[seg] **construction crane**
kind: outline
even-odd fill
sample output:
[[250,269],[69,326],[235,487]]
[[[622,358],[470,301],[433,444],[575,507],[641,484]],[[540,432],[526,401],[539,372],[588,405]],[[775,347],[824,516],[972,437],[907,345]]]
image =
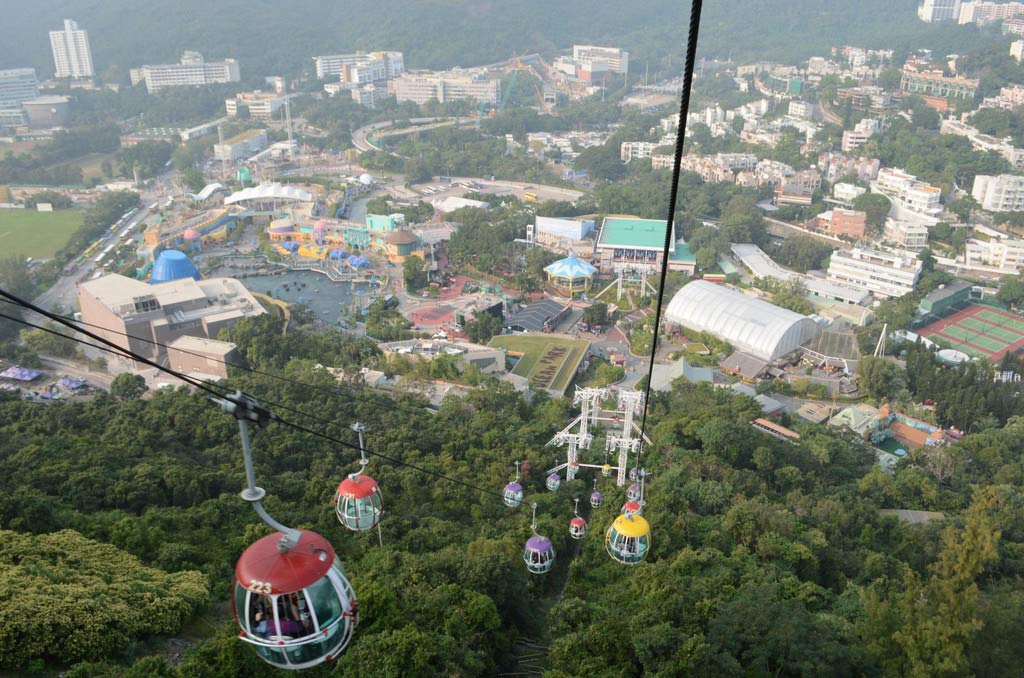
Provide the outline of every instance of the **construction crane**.
[[[504,110],[515,88],[518,78],[519,72],[524,71],[537,78],[541,83],[545,80],[541,77],[533,67],[523,63],[518,54],[513,57],[514,63],[509,70],[513,73],[509,85],[501,100],[498,110]],[[532,82],[540,109],[542,113],[549,113],[549,107],[545,100],[540,87],[537,82]]]

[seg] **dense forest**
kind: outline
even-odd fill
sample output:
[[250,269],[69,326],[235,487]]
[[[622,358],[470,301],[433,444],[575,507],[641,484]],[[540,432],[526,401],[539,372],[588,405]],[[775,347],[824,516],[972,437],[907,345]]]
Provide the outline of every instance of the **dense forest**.
[[[335,381],[312,361],[343,368],[378,364],[372,342],[296,329],[281,339],[279,319],[244,320],[230,336],[257,374],[241,370],[224,386],[256,394],[283,416],[343,440],[353,420],[367,424],[367,448],[399,462],[372,459],[370,470],[385,492],[384,536],[345,534],[338,526],[329,500],[339,480],[357,466],[354,451],[275,423],[255,434],[257,476],[270,493],[268,509],[286,524],[319,531],[332,541],[360,597],[360,623],[352,646],[335,662],[308,675],[487,675],[517,669],[516,644],[525,638],[545,649],[539,661],[551,676],[698,675],[1009,675],[1024,661],[1019,615],[1024,614],[1021,495],[1024,427],[1019,419],[969,436],[936,460],[928,450],[912,454],[890,475],[878,470],[870,447],[808,423],[788,422],[803,435],[798,445],[781,442],[748,426],[761,410],[753,399],[708,387],[680,384],[651,403],[645,466],[652,472],[645,514],[653,526],[654,551],[644,564],[629,569],[607,559],[601,535],[625,499],[622,489],[601,478],[606,504],[586,513],[594,533],[577,544],[566,534],[573,498],[591,492],[589,474],[548,493],[541,484],[554,452],[544,444],[572,415],[566,400],[539,397],[529,405],[507,385],[491,382],[462,399],[450,397],[433,413],[410,395],[396,400]],[[60,586],[73,586],[77,597],[7,618],[0,643],[16,643],[17,652],[4,652],[0,669],[70,668],[66,676],[219,676],[272,674],[236,636],[225,606],[235,560],[247,544],[268,531],[237,495],[244,478],[235,423],[203,397],[182,389],[44,406],[0,396],[0,529],[13,530],[0,550],[0,601],[56,594]],[[519,558],[530,517],[488,493],[506,482],[521,459],[528,502],[538,502],[538,530],[552,538],[559,557],[549,576],[530,576]],[[172,661],[160,649],[196,609],[201,610],[203,636]],[[943,520],[914,525],[880,513],[880,508],[943,511]],[[401,464],[412,463],[457,479],[469,487],[423,474]],[[64,629],[60,641],[39,642],[42,629]],[[144,599],[161,613],[138,615]],[[117,573],[104,573],[103,560],[120,563]]]
[[[321,0],[298,0],[284,4],[270,0],[229,0],[207,4],[196,0],[84,3],[69,0],[49,0],[6,13],[0,25],[0,67],[36,66],[43,75],[53,73],[46,31],[59,28],[64,17],[74,17],[89,32],[98,73],[115,81],[126,81],[128,68],[144,63],[173,63],[184,49],[198,49],[210,57],[239,57],[243,76],[251,81],[273,73],[293,77],[313,68],[309,58],[317,54],[380,49],[403,50],[411,68],[431,68],[489,63],[517,53],[536,51],[549,54],[570,48],[574,42],[616,44],[632,51],[637,74],[648,61],[652,72],[681,72],[689,5],[667,0],[639,0],[628,4],[574,0],[556,3],[532,0],[509,3],[482,3],[475,0],[437,1],[384,0],[376,3],[326,3]],[[826,52],[835,44],[853,44],[904,51],[926,47],[941,53],[960,53],[997,38],[969,26],[923,24],[915,17],[916,0],[823,3],[819,0],[742,0],[738,2],[705,4],[700,36],[700,52],[707,57],[746,59],[797,59]],[[192,17],[187,21],[161,21],[155,17]]]

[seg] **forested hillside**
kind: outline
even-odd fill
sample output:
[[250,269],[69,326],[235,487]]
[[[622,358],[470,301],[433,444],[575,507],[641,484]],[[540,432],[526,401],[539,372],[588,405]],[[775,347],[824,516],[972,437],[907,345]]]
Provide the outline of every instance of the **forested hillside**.
[[[175,61],[183,49],[197,49],[212,57],[239,57],[244,79],[276,74],[295,76],[312,69],[312,55],[359,50],[389,49],[405,51],[407,66],[414,68],[483,64],[533,50],[549,54],[578,42],[610,43],[632,51],[636,74],[650,58],[653,72],[661,68],[681,72],[689,5],[671,0],[635,0],[628,3],[586,0],[497,2],[473,0],[382,0],[378,2],[328,2],[324,0],[222,0],[212,3],[189,0],[81,3],[74,0],[47,0],[6,11],[0,24],[0,67],[35,66],[44,74],[53,73],[47,31],[59,28],[64,17],[74,17],[89,32],[98,73],[121,80],[129,68],[141,64]],[[825,52],[833,45],[848,43],[880,48],[932,48],[941,53],[962,52],[979,45],[981,34],[972,27],[927,25],[915,18],[915,0],[866,0],[854,3],[826,2],[822,0],[741,0],[704,4],[700,49],[702,56],[744,59],[795,59]]]
[[[548,576],[529,576],[520,558],[530,513],[506,508],[496,496],[375,458],[370,468],[385,494],[382,546],[374,534],[348,534],[338,526],[329,500],[340,479],[357,467],[353,451],[275,424],[255,434],[256,471],[270,495],[268,509],[286,524],[322,532],[338,550],[360,599],[360,623],[351,647],[334,663],[306,675],[386,676],[485,675],[517,670],[515,643],[525,637],[547,649],[537,661],[554,676],[695,675],[1011,675],[1024,661],[1020,619],[1024,600],[1017,587],[1022,568],[1021,461],[1024,425],[1018,418],[937,453],[917,451],[891,475],[879,471],[870,447],[820,426],[796,423],[801,444],[786,444],[748,426],[761,410],[755,400],[722,390],[682,384],[652,402],[647,461],[653,475],[646,495],[654,545],[646,563],[631,569],[608,560],[601,535],[625,499],[623,490],[602,479],[605,505],[585,512],[594,531],[577,546],[566,534],[573,498],[591,492],[590,472],[553,493],[543,489],[543,471],[553,460],[545,441],[572,416],[565,400],[541,399],[529,406],[506,385],[494,384],[463,399],[448,398],[435,415],[407,396],[397,403],[356,388],[340,388],[310,361],[288,356],[322,356],[341,368],[376,361],[365,341],[295,331],[281,342],[279,324],[266,317],[241,323],[232,336],[253,366],[283,373],[291,382],[243,372],[232,383],[273,403],[283,415],[336,437],[352,436],[346,425],[357,419],[366,423],[369,449],[489,489],[500,489],[522,459],[527,502],[538,502],[538,531],[552,537],[559,558]],[[247,544],[268,531],[237,495],[244,479],[236,426],[205,398],[180,389],[143,400],[102,396],[90,402],[41,407],[7,396],[0,403],[0,528],[22,532],[0,551],[0,600],[46,595],[64,582],[116,607],[102,612],[110,625],[123,616],[140,642],[153,633],[174,633],[186,611],[206,598],[193,584],[200,571],[213,604],[201,614],[206,638],[171,664],[144,642],[91,645],[83,653],[66,651],[66,641],[41,642],[37,619],[8,619],[3,638],[30,637],[6,663],[17,668],[75,664],[66,676],[214,676],[274,674],[236,636],[225,608],[235,560]],[[162,617],[142,620],[131,606],[133,591],[166,595]],[[109,556],[120,563],[105,592],[96,575],[103,548],[121,548],[142,562]],[[916,526],[880,513],[881,508],[942,511],[946,519]],[[81,614],[53,605],[54,624],[74,624]],[[113,546],[87,543],[67,529]]]

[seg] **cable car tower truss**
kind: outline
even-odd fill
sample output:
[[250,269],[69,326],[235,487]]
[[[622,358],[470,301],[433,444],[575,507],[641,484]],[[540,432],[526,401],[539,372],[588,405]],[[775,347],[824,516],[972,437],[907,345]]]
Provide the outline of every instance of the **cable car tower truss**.
[[[577,387],[573,399],[573,404],[580,407],[580,415],[551,439],[547,445],[565,446],[567,450],[566,461],[548,470],[546,474],[560,473],[564,468],[566,481],[574,480],[580,467],[603,469],[602,464],[579,463],[579,452],[590,448],[593,441],[592,429],[600,423],[622,423],[621,432],[607,432],[606,437],[606,452],[617,453],[616,482],[620,487],[626,483],[627,477],[628,456],[639,449],[641,444],[641,434],[638,418],[642,412],[644,395],[641,391],[622,390],[616,391],[616,410],[603,410],[600,404],[610,396],[609,388],[583,388]],[[645,435],[642,440],[649,441]]]

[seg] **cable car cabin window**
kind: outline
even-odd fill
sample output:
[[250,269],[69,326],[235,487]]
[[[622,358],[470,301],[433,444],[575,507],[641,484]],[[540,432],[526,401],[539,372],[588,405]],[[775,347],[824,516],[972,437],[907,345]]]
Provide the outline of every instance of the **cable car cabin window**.
[[237,618],[240,620],[243,630],[251,632],[256,622],[251,616],[245,612],[249,609],[247,601],[249,592],[236,581],[234,593],[234,604]]
[[338,597],[333,588],[329,578],[325,577],[319,580],[305,590],[313,609],[313,615],[320,630],[332,626],[341,616],[343,611]]
[[382,508],[382,502],[379,494],[375,493],[366,498],[354,499],[344,499],[344,513],[346,524],[360,530],[367,530],[373,527]]

